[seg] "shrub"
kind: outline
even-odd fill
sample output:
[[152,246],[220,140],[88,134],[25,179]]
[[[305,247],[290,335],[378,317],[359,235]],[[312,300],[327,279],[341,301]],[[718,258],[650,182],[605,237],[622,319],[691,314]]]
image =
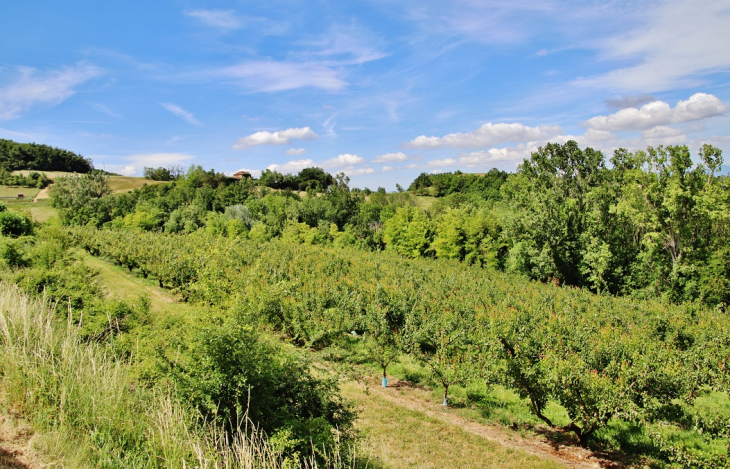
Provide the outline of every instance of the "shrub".
[[33,226],[30,218],[18,212],[7,210],[0,210],[0,233],[4,236],[17,237],[27,235],[31,235],[33,231]]
[[206,418],[215,420],[233,430],[248,418],[276,441],[286,441],[284,450],[292,454],[303,454],[328,450],[336,443],[338,433],[347,440],[355,415],[338,394],[335,379],[317,379],[309,372],[307,364],[300,358],[260,339],[251,326],[231,321],[203,327],[184,362],[170,363],[168,369],[182,393]]

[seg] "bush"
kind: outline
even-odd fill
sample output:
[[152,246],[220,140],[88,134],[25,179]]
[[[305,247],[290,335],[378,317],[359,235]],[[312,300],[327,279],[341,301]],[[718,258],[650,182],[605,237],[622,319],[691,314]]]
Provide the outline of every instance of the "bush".
[[231,321],[202,328],[184,362],[170,363],[168,369],[183,395],[208,419],[214,419],[234,431],[247,417],[275,440],[286,442],[284,450],[291,454],[306,454],[331,449],[336,442],[338,430],[341,440],[349,437],[355,415],[338,393],[335,379],[317,379],[309,372],[307,364],[300,358],[260,339],[251,326]]
[[32,221],[26,216],[20,213],[13,211],[5,210],[4,205],[2,210],[0,210],[0,233],[4,236],[16,237],[28,235],[31,235],[33,231]]

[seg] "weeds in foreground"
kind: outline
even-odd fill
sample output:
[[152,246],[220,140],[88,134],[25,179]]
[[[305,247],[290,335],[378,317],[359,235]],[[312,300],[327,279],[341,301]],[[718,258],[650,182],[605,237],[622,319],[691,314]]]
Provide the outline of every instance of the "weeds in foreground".
[[275,441],[269,439],[248,421],[231,433],[196,416],[193,411],[176,399],[174,389],[151,389],[137,385],[125,363],[112,355],[105,345],[83,341],[70,310],[66,324],[58,324],[55,306],[44,298],[31,298],[14,285],[0,282],[0,394],[5,408],[12,408],[48,437],[42,447],[49,457],[71,467],[172,467],[221,468],[335,468],[355,466],[354,448],[337,444],[328,453],[319,452],[319,459],[286,457]]

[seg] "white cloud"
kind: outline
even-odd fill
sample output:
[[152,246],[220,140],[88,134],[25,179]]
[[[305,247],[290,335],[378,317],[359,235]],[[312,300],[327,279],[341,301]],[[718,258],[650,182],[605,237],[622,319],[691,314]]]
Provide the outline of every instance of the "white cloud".
[[391,166],[384,166],[381,168],[382,172],[389,172],[394,170],[395,168]]
[[367,167],[358,168],[357,166],[365,162],[364,158],[351,154],[341,154],[336,157],[325,161],[316,162],[311,159],[304,159],[292,160],[282,164],[271,164],[266,168],[281,173],[296,173],[305,168],[312,167],[318,167],[323,168],[329,171],[344,172],[349,175],[356,175],[369,174],[375,172],[374,169]]
[[632,61],[634,65],[618,69],[602,75],[575,80],[575,84],[604,88],[645,92],[661,91],[700,85],[704,75],[730,70],[730,55],[726,46],[730,41],[730,11],[727,0],[672,0],[659,3],[656,8],[647,8],[637,14],[645,14],[635,30],[621,33],[612,39],[600,41],[603,57],[608,60]]
[[433,160],[426,162],[426,167],[443,167],[454,166],[457,164],[457,160],[456,160],[452,158],[448,158],[446,159],[441,159]]
[[304,140],[315,140],[319,136],[308,127],[300,128],[292,128],[280,131],[273,132],[265,131],[261,131],[239,139],[234,143],[233,148],[241,150],[250,148],[254,146],[265,145],[290,145],[293,139]]
[[683,130],[665,126],[657,126],[650,129],[646,130],[642,132],[642,137],[646,139],[652,139],[668,137],[674,137],[678,136],[683,135]]
[[59,104],[73,95],[77,86],[101,74],[100,68],[82,64],[74,67],[65,67],[59,70],[40,72],[36,68],[24,67],[18,68],[16,79],[0,88],[0,121],[5,121],[17,118],[26,113],[33,107],[39,104],[54,106]]
[[204,124],[195,118],[193,114],[187,111],[181,107],[175,104],[171,103],[158,103],[163,107],[174,115],[184,120],[192,125],[199,126],[204,126]]
[[365,168],[346,168],[342,170],[346,175],[351,176],[358,176],[367,174],[371,174],[376,172],[373,168],[367,167],[363,167]]
[[242,86],[256,92],[275,92],[310,87],[318,88],[328,91],[339,91],[349,84],[341,78],[342,70],[320,62],[310,62],[270,61],[254,61],[244,62],[237,65],[210,72],[209,75],[232,79]]
[[495,124],[487,123],[474,131],[466,133],[452,133],[440,138],[420,136],[407,143],[405,147],[414,148],[425,148],[429,149],[446,147],[455,148],[473,148],[484,147],[506,142],[515,142],[528,141],[548,138],[560,132],[560,127],[543,125],[536,127],[526,126],[520,123],[499,123]]
[[198,19],[206,25],[212,27],[226,30],[231,29],[237,29],[241,27],[241,23],[233,11],[229,10],[184,10],[183,13],[188,16]]
[[377,156],[373,161],[378,163],[399,162],[408,161],[408,156],[401,152],[395,153],[388,153]]
[[284,152],[288,155],[293,155],[291,156],[301,155],[305,154],[307,150],[303,148],[298,149],[294,148],[290,148]]
[[321,163],[324,168],[342,168],[349,167],[363,163],[365,160],[361,157],[356,155],[350,154],[340,154],[335,158],[328,160],[324,161]]
[[311,159],[301,159],[299,160],[294,160],[287,162],[283,164],[272,164],[265,168],[272,171],[276,171],[283,174],[292,173],[297,173],[303,169],[316,166],[315,162]]
[[699,120],[720,115],[726,112],[727,108],[716,96],[703,93],[696,93],[687,100],[678,102],[673,110],[668,103],[661,101],[655,101],[644,105],[639,108],[626,108],[607,116],[598,116],[590,119],[583,124],[589,128],[599,130],[641,130],[673,123],[681,123]]
[[538,149],[537,145],[533,143],[523,144],[510,148],[494,148],[484,151],[475,152],[461,155],[459,159],[459,164],[468,167],[494,167],[501,164],[508,163],[520,163],[534,151]]
[[[135,154],[127,156],[92,155],[90,157],[94,162],[97,168],[100,167],[109,171],[128,176],[141,175],[144,167],[165,167],[175,165],[187,165],[194,157],[193,155],[178,153],[152,153],[150,154]],[[124,163],[106,163],[106,161],[121,161]]]

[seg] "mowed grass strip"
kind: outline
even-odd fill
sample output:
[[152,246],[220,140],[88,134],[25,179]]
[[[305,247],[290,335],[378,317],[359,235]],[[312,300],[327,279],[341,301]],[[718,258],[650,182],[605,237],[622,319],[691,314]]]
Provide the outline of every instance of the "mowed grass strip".
[[543,460],[520,449],[508,448],[466,431],[458,427],[427,416],[419,412],[395,405],[371,393],[366,395],[360,386],[349,381],[341,386],[343,396],[357,403],[360,413],[356,425],[363,435],[362,451],[368,456],[385,467],[400,468],[404,467],[419,468],[550,468],[564,467],[552,461]]
[[18,194],[23,194],[25,199],[33,199],[40,189],[34,188],[15,186],[8,186],[0,185],[0,197],[8,197],[17,198]]

